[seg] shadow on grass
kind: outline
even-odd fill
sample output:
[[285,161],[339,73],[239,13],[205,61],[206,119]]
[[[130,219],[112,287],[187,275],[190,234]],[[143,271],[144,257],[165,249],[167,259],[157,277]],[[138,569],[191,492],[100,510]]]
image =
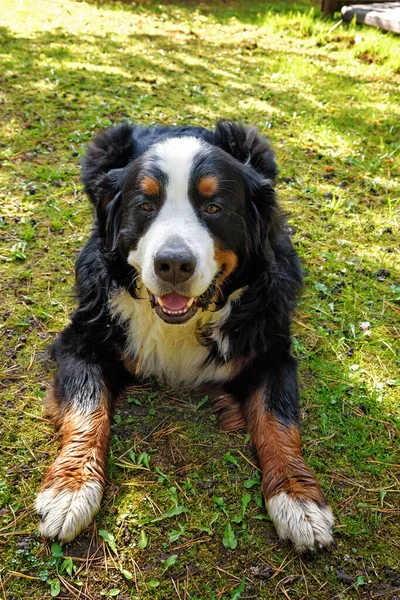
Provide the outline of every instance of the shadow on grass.
[[[69,128],[74,127],[76,138],[86,139],[87,125],[98,128],[126,119],[146,121],[146,116],[159,111],[157,123],[186,122],[209,124],[221,117],[249,122],[265,128],[276,127],[283,129],[291,122],[294,107],[305,123],[316,124],[341,136],[350,153],[362,143],[373,143],[373,139],[384,139],[389,146],[397,142],[398,113],[388,105],[381,119],[370,116],[373,106],[366,102],[355,110],[351,102],[352,87],[369,84],[367,77],[334,72],[325,56],[314,57],[309,66],[309,73],[302,73],[303,86],[299,87],[295,72],[297,62],[308,58],[303,52],[289,48],[282,50],[266,48],[251,38],[240,45],[234,40],[224,39],[214,43],[199,37],[196,33],[179,31],[175,34],[134,33],[129,36],[129,49],[106,37],[94,34],[85,40],[61,30],[36,34],[33,38],[15,37],[4,26],[0,30],[1,54],[11,54],[4,62],[3,88],[6,99],[6,118],[17,119],[16,135],[21,135],[21,129],[35,127],[34,121],[39,122],[44,135],[52,136],[61,130],[65,140],[71,133]],[[266,68],[274,73],[284,72],[285,80],[281,83],[256,76]],[[291,147],[306,148],[301,138],[287,140]],[[330,99],[327,90],[335,90],[334,101]],[[288,62],[293,62],[293,74],[287,67]],[[224,106],[223,114],[215,106]],[[88,60],[87,56],[92,50],[93,56]]]
[[141,13],[146,12],[157,17],[167,12],[169,18],[174,17],[173,12],[177,11],[188,18],[195,12],[208,17],[212,17],[218,23],[225,24],[234,19],[244,24],[257,25],[263,23],[268,12],[283,13],[298,12],[305,13],[313,9],[319,10],[321,4],[316,0],[299,0],[295,1],[269,0],[269,2],[255,1],[231,0],[227,1],[223,0],[188,0],[184,3],[171,0],[160,2],[152,0],[143,0],[138,3],[130,0],[118,0],[114,2],[105,0],[87,0],[89,4],[112,10],[124,10],[128,12]]

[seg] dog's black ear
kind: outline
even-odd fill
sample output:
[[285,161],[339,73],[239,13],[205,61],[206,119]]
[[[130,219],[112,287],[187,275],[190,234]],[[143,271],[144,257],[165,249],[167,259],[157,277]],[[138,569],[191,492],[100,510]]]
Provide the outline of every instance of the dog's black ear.
[[84,189],[95,206],[97,205],[98,195],[98,185],[102,175],[109,173],[112,169],[120,169],[126,166],[135,156],[135,148],[133,138],[134,127],[126,122],[118,126],[110,128],[99,134],[88,148],[87,152],[82,161],[82,169],[81,178],[84,185]]
[[127,170],[125,167],[118,169],[113,169],[106,174],[99,177],[96,187],[96,195],[97,199],[96,204],[97,219],[100,235],[103,239],[107,248],[113,250],[115,249],[117,243],[122,214],[122,192]]
[[272,255],[274,244],[283,228],[283,219],[276,198],[274,188],[277,175],[277,167],[273,151],[267,140],[253,127],[246,127],[236,122],[220,121],[216,126],[214,134],[214,143],[244,165],[243,169],[247,189],[249,224],[249,238],[252,242],[253,251],[259,256],[270,259]]
[[273,152],[268,142],[255,128],[247,127],[235,122],[225,121],[221,121],[217,123],[214,134],[214,143],[231,155],[238,161],[250,166],[273,186],[275,182],[277,174],[277,168]]
[[124,123],[116,127],[112,127],[99,134],[90,146],[82,162],[82,180],[85,190],[96,209],[100,234],[110,249],[115,246],[121,213],[121,192],[126,172],[126,166],[135,158],[135,148],[133,138],[134,126]]
[[276,198],[276,194],[273,185],[273,181],[264,177],[249,166],[245,165],[244,170],[249,224],[248,237],[251,243],[250,248],[259,258],[266,260],[270,263],[274,257],[274,248],[277,240],[283,229],[284,220]]

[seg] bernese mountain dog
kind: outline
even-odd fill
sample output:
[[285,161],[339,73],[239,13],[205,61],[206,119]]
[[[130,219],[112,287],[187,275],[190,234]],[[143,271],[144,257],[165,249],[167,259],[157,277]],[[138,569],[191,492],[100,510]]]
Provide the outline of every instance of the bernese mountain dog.
[[106,481],[106,458],[113,404],[132,377],[138,380],[154,376],[177,390],[204,386],[219,391],[223,425],[228,429],[247,427],[259,459],[265,505],[281,539],[290,539],[298,552],[325,547],[332,543],[333,516],[319,484],[302,457],[299,429],[299,398],[296,361],[291,354],[290,319],[302,281],[301,265],[290,241],[274,189],[277,170],[274,155],[267,141],[254,129],[223,120],[212,130],[192,126],[139,127],[126,123],[112,127],[96,137],[83,160],[82,181],[95,210],[92,233],[76,262],[77,309],[52,348],[58,368],[54,384],[46,402],[48,414],[62,433],[61,452],[47,472],[36,502],[41,535],[68,543],[90,524],[100,506]]

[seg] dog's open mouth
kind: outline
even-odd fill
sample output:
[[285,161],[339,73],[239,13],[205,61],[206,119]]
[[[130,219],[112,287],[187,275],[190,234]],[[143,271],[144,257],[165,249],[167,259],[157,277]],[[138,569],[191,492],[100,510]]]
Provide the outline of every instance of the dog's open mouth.
[[163,320],[169,323],[183,323],[190,319],[197,311],[198,307],[197,303],[198,299],[197,297],[189,297],[176,293],[172,293],[161,296],[157,296],[153,295],[152,302],[157,313]]
[[211,288],[199,297],[190,297],[177,293],[171,293],[160,296],[155,295],[149,292],[150,301],[158,316],[168,323],[183,323],[187,321],[195,315],[199,309],[206,310],[212,301],[212,291]]

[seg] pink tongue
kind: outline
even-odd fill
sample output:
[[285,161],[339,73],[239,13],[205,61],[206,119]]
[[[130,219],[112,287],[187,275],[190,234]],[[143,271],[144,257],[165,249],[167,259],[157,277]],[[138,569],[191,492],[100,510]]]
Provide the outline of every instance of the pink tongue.
[[185,308],[189,299],[188,297],[178,294],[171,293],[160,297],[165,307],[170,310],[181,310]]

